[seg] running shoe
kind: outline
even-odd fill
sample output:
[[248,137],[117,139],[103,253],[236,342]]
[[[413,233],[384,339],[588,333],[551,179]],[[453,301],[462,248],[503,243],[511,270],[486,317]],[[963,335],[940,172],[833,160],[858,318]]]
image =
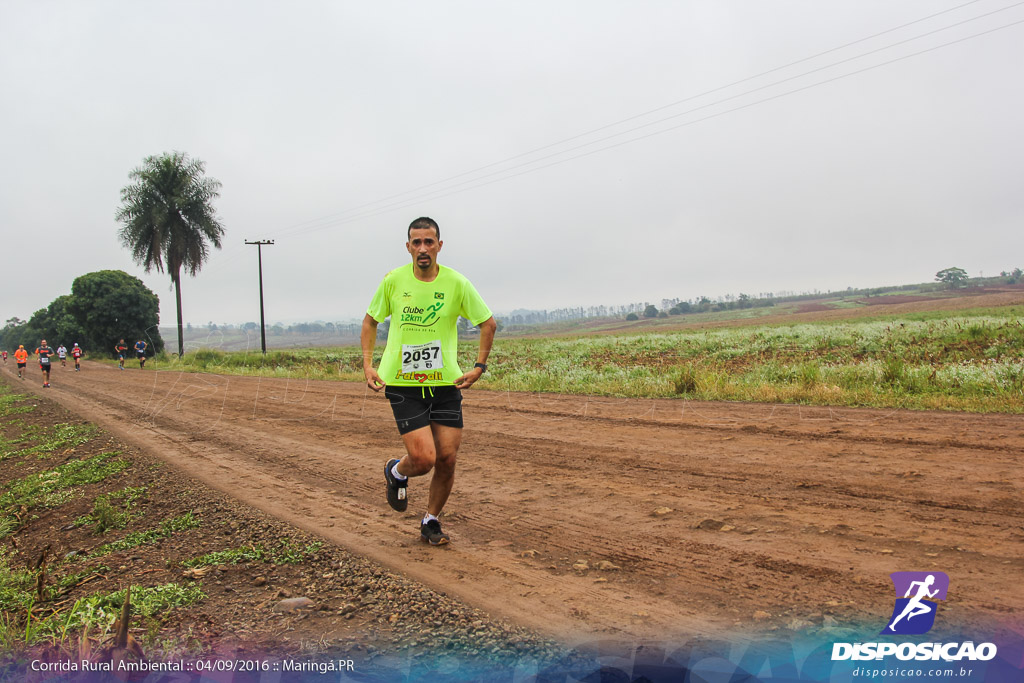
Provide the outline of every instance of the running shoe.
[[400,481],[392,474],[392,469],[399,459],[395,458],[388,461],[385,466],[385,476],[387,487],[387,499],[390,506],[396,511],[403,512],[407,509],[408,502],[407,497],[407,488],[408,480],[404,481]]
[[433,519],[421,524],[421,536],[423,540],[434,546],[443,545],[449,543],[450,537],[441,530],[441,525],[437,519]]

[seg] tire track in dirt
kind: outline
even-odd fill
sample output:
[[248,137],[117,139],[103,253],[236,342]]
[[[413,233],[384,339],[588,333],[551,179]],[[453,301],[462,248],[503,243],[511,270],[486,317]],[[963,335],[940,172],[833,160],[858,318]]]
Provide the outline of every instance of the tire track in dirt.
[[[47,395],[137,446],[234,497],[489,611],[564,638],[608,637],[650,640],[782,625],[794,619],[820,623],[825,614],[852,621],[885,619],[891,606],[890,571],[935,568],[949,573],[959,591],[948,606],[961,623],[977,623],[1019,612],[1024,602],[1016,587],[1024,556],[1019,455],[1024,449],[1021,417],[510,394],[467,391],[467,421],[456,486],[444,518],[454,541],[448,549],[429,549],[418,541],[417,520],[425,501],[426,481],[414,480],[409,513],[393,513],[383,500],[381,468],[402,449],[386,401],[357,384],[125,370],[87,363],[81,373],[59,373]],[[753,620],[757,610],[773,615],[766,622]]]

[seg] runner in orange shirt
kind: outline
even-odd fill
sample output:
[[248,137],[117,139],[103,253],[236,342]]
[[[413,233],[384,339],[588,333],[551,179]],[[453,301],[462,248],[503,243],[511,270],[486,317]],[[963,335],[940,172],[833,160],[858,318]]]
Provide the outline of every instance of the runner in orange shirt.
[[25,379],[25,375],[28,356],[28,352],[25,350],[23,345],[19,345],[19,347],[14,354],[18,369],[18,375],[21,379]]

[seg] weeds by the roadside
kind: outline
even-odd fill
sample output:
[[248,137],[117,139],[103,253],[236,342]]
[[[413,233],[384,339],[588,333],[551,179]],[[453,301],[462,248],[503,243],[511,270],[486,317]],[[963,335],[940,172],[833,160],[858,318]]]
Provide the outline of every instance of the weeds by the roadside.
[[12,431],[13,435],[9,437],[0,436],[0,461],[22,454],[23,449],[21,445],[33,439],[44,431],[42,428],[35,425],[28,424],[19,419],[13,419],[6,422],[8,430]]
[[111,529],[123,529],[134,517],[132,513],[138,502],[146,494],[146,487],[127,487],[118,491],[107,494],[102,494],[95,499],[92,512],[82,516],[74,521],[75,527],[92,526],[95,534],[102,534]]
[[168,537],[177,532],[200,527],[200,520],[191,511],[177,517],[163,521],[158,527],[149,530],[129,533],[122,539],[108,543],[102,545],[88,555],[89,558],[99,557],[110,553],[133,548],[142,545],[154,543],[160,539]]
[[0,545],[0,614],[5,615],[17,610],[26,608],[33,601],[31,592],[35,582],[35,573],[27,569],[17,569],[12,565],[13,553],[6,545]]
[[51,470],[34,473],[4,485],[0,498],[0,539],[6,537],[23,523],[25,513],[37,508],[54,508],[69,500],[76,487],[101,481],[128,468],[128,461],[114,458],[119,452],[107,452],[82,460],[71,460]]
[[35,405],[30,405],[23,403],[31,397],[29,395],[13,393],[7,386],[0,384],[0,418],[7,417],[12,415],[30,412],[35,409]]
[[183,561],[182,565],[186,567],[198,567],[225,564],[235,564],[245,562],[267,562],[273,564],[295,564],[316,556],[322,548],[322,543],[316,542],[306,545],[301,545],[289,539],[282,539],[276,547],[265,549],[261,543],[239,548],[216,551]]
[[[44,428],[34,425],[27,425],[19,420],[12,420],[7,424],[19,433],[10,438],[0,438],[0,461],[16,456],[36,455],[42,459],[57,451],[76,447],[86,442],[96,433],[97,429],[94,425],[79,425],[67,423],[60,423]],[[26,446],[25,443],[36,441],[34,446]]]
[[322,542],[316,542],[303,546],[289,539],[282,539],[279,543],[278,547],[272,550],[272,562],[276,564],[294,564],[299,563],[308,558],[314,557],[322,548]]
[[35,454],[41,457],[45,454],[49,454],[64,449],[73,448],[86,442],[99,430],[95,425],[83,424],[58,423],[52,426],[43,437],[43,441],[30,448],[23,450],[24,454]]
[[[0,648],[9,651],[20,645],[27,646],[48,644],[70,652],[77,651],[75,634],[87,633],[94,638],[101,638],[111,632],[125,598],[125,590],[110,593],[96,594],[78,599],[68,610],[62,610],[35,604],[32,594],[23,593],[10,610],[5,609],[0,618]],[[132,611],[147,620],[156,618],[175,608],[193,604],[207,597],[199,586],[170,583],[151,587],[132,587],[131,599]]]
[[181,566],[188,567],[199,567],[226,564],[235,564],[247,562],[265,561],[267,554],[261,545],[257,544],[250,546],[211,552],[206,554],[183,561]]

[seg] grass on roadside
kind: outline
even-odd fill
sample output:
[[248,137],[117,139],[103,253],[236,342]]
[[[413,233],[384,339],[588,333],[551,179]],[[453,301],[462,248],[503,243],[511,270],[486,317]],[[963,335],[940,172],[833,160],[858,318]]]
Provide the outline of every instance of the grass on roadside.
[[111,529],[123,529],[134,519],[133,510],[137,507],[139,500],[145,496],[146,487],[127,487],[118,491],[97,496],[94,502],[93,510],[89,513],[80,517],[74,521],[75,527],[92,526],[95,534],[102,534]]
[[175,533],[199,527],[201,522],[191,511],[182,515],[163,521],[157,527],[147,530],[128,533],[124,538],[101,545],[88,555],[89,559],[103,556],[113,552],[131,549],[140,546],[154,543]]
[[[40,458],[44,458],[56,452],[74,448],[88,441],[97,431],[96,426],[84,424],[58,423],[46,428],[26,424],[20,420],[10,420],[7,425],[19,433],[9,438],[0,437],[0,461],[16,456],[35,455]],[[30,442],[36,442],[31,446],[25,446]]]
[[301,545],[290,539],[281,539],[277,546],[267,549],[261,544],[256,544],[244,547],[211,552],[182,562],[184,567],[198,567],[227,564],[236,564],[246,562],[265,562],[278,565],[285,564],[296,564],[313,557],[322,549],[322,543],[316,542],[306,545]]
[[[14,569],[10,551],[0,546],[0,651],[11,652],[21,647],[45,644],[76,654],[79,646],[79,634],[87,633],[95,638],[109,635],[125,598],[125,590],[109,593],[98,593],[79,598],[69,609],[60,609],[47,601],[39,603],[35,592],[36,572],[26,569]],[[131,599],[133,613],[139,615],[145,620],[158,619],[171,609],[196,603],[206,597],[198,585],[181,586],[174,582],[150,587],[138,586],[132,588]]]
[[[649,398],[653,397],[1023,413],[1024,409],[1024,308],[1007,307],[959,311],[955,314],[928,312],[893,318],[862,318],[840,322],[726,327],[654,333],[533,338],[497,338],[486,375],[476,386],[483,389]],[[202,349],[179,359],[158,358],[153,369],[311,379],[362,381],[362,358],[358,346],[254,353]],[[459,364],[471,368],[476,355],[475,340],[460,344]],[[383,348],[377,344],[375,365]]]
[[5,538],[24,523],[27,513],[37,509],[53,508],[62,505],[74,495],[75,488],[103,480],[128,468],[129,462],[116,458],[119,452],[106,452],[81,460],[71,460],[53,469],[34,473],[0,486],[0,539]]

